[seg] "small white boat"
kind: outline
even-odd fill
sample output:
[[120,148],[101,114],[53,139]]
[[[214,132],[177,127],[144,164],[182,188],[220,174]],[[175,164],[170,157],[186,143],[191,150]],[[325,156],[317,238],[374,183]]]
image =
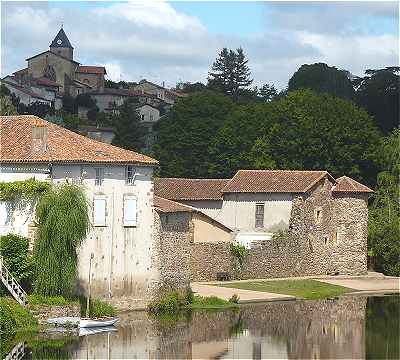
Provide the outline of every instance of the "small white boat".
[[80,328],[79,331],[79,336],[84,336],[97,334],[101,333],[105,333],[116,332],[117,330],[117,328],[113,326],[108,326],[106,327],[85,328]]
[[79,328],[83,328],[104,327],[111,326],[115,324],[118,320],[118,318],[105,318],[95,319],[85,318],[81,318],[79,324]]

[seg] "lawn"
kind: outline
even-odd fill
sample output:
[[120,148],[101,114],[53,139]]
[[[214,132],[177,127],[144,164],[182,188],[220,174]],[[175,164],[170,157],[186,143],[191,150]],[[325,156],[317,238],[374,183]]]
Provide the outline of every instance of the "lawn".
[[287,280],[265,281],[236,282],[232,282],[224,284],[215,284],[213,285],[224,287],[241,289],[282,294],[291,295],[307,299],[320,299],[334,297],[353,291],[352,289],[346,288],[341,286],[324,283],[314,280],[306,279],[304,280]]

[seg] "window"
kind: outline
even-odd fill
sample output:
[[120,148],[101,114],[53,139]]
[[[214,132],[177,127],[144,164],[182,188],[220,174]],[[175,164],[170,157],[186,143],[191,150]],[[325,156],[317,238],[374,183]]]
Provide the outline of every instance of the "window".
[[93,207],[93,218],[94,226],[100,227],[105,226],[106,226],[106,198],[104,197],[96,197],[94,198]]
[[137,200],[135,197],[131,196],[125,196],[124,198],[123,213],[123,225],[126,227],[132,227],[137,225]]
[[263,228],[264,226],[264,204],[256,204],[255,221],[255,227],[258,228]]
[[12,207],[10,202],[4,201],[0,201],[0,226],[6,226],[10,225],[11,221]]
[[127,166],[126,167],[126,184],[128,185],[132,185],[134,184],[134,180],[135,176],[134,177],[135,171],[135,170],[134,166],[130,165],[129,165]]
[[101,186],[103,182],[104,178],[104,169],[102,168],[95,168],[95,185],[97,186]]
[[152,120],[154,119],[152,113],[150,116],[150,121],[154,121]]
[[318,207],[319,208],[314,209],[315,223],[318,224],[321,222],[322,218],[322,208]]
[[141,116],[141,121],[144,121],[145,120],[145,116],[143,113]]

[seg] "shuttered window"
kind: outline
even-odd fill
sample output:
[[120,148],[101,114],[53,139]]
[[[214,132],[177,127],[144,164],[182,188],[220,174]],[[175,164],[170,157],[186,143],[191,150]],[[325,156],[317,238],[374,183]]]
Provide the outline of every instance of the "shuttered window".
[[94,226],[99,226],[97,227],[106,226],[106,199],[103,197],[97,197],[99,198],[94,198],[93,207],[93,220]]
[[137,199],[134,197],[129,196],[125,196],[124,199],[123,223],[125,227],[132,227],[137,226]]
[[264,226],[264,204],[260,203],[261,204],[256,204],[255,215],[255,227],[258,228],[263,228]]

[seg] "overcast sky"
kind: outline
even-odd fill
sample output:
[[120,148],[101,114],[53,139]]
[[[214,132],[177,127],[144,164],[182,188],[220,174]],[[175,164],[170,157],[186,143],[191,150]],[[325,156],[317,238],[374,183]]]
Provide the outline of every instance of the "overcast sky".
[[62,24],[71,43],[75,49],[74,59],[86,65],[105,65],[110,78],[114,80],[137,81],[143,78],[159,83],[165,80],[166,86],[174,86],[179,81],[205,81],[212,62],[222,47],[235,48],[242,46],[249,59],[249,65],[256,84],[273,83],[279,88],[284,88],[292,74],[304,63],[325,62],[359,75],[366,69],[395,65],[399,62],[399,12],[398,2],[169,2],[148,0],[144,2],[75,2],[1,2],[1,72],[3,76],[26,66],[25,58],[46,50]]

